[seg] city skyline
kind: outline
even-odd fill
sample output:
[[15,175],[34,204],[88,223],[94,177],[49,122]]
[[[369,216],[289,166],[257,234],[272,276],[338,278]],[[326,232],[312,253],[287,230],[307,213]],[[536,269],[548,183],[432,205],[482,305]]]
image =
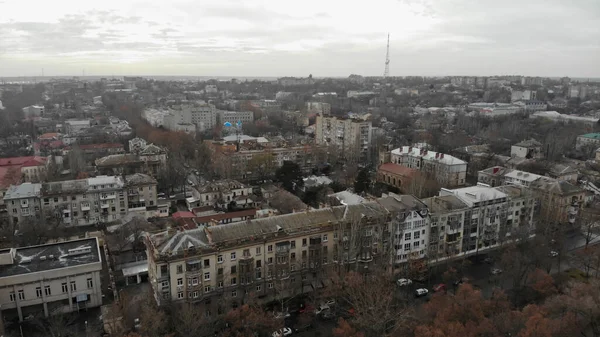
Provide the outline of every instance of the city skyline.
[[[558,0],[502,3],[487,1],[470,3],[465,0],[444,1],[426,0],[384,0],[364,6],[344,7],[334,2],[283,3],[267,0],[249,2],[201,3],[179,0],[164,5],[143,1],[105,1],[100,4],[61,1],[51,4],[28,1],[4,0],[0,2],[0,11],[9,14],[0,18],[0,76],[68,76],[95,75],[279,77],[288,76],[345,77],[353,73],[369,76],[382,76],[384,69],[387,33],[390,34],[390,76],[429,76],[517,74],[548,77],[600,77],[597,61],[600,55],[600,30],[593,28],[600,17],[600,7],[591,0],[580,0],[566,4]],[[548,22],[560,22],[561,30],[551,30]]]

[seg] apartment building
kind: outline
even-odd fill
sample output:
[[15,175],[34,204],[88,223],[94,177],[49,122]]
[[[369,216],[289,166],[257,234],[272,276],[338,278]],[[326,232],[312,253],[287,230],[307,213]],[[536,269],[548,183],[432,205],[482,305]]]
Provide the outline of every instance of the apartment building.
[[429,210],[430,222],[430,228],[428,258],[435,260],[441,258],[453,256],[463,251],[462,245],[463,241],[465,220],[470,223],[471,210],[470,207],[455,195],[447,195],[443,196],[436,196],[422,200]]
[[355,118],[342,118],[331,116],[325,116],[318,114],[316,120],[315,139],[316,145],[333,146],[339,149],[339,153],[342,159],[360,162],[366,161],[370,159],[370,148],[372,140],[372,126],[371,121]]
[[376,201],[385,208],[386,213],[389,213],[390,223],[389,227],[390,237],[384,237],[383,241],[391,240],[390,253],[390,265],[397,267],[402,264],[411,261],[420,261],[427,256],[430,231],[428,219],[429,215],[427,207],[423,202],[411,195],[401,195],[389,193]]
[[166,162],[167,158],[166,151],[160,147],[153,144],[148,144],[141,148],[136,148],[133,153],[109,155],[95,160],[96,169],[102,174],[113,175],[140,173],[147,174],[153,176],[158,176],[166,167]]
[[226,141],[205,141],[213,155],[212,163],[214,171],[224,178],[240,180],[240,181],[263,180],[271,177],[277,168],[282,166],[284,161],[292,161],[299,165],[304,172],[309,172],[314,167],[316,162],[315,158],[316,152],[314,146],[287,146],[271,147],[267,140],[263,138],[264,142],[259,138],[254,142],[246,143],[239,145]]
[[102,261],[97,238],[86,238],[77,240],[34,246],[4,249],[0,251],[0,308],[2,317],[5,321],[16,320],[20,322],[31,317],[42,316],[47,317],[54,314],[67,313],[84,310],[102,305],[101,280]]
[[576,140],[576,149],[580,149],[584,147],[589,146],[596,148],[600,147],[600,133],[589,133],[587,134],[579,135]]
[[43,105],[33,105],[22,108],[23,114],[25,118],[35,117],[39,117],[44,115],[44,113],[45,109]]
[[555,180],[552,178],[543,176],[523,171],[503,167],[499,166],[495,166],[484,170],[478,171],[478,182],[490,185],[492,187],[504,185],[518,185],[528,187],[534,182],[540,179],[549,180]]
[[566,181],[561,181],[545,179],[541,179],[531,184],[531,188],[539,201],[540,211],[540,215],[545,221],[573,225],[575,222],[580,209],[583,205],[585,199],[586,193],[583,189]]
[[[462,252],[473,252],[493,247],[506,241],[513,235],[515,228],[508,227],[508,217],[511,205],[511,195],[504,192],[499,188],[493,188],[488,185],[479,183],[475,186],[467,187],[453,190],[445,189],[441,190],[439,196],[446,196],[453,195],[458,198],[470,208],[470,212],[465,212],[466,217],[463,222],[462,241]],[[523,227],[533,230],[533,222],[530,220],[524,223],[519,223],[519,227]]]
[[131,212],[135,212],[146,217],[163,216],[168,215],[168,209],[157,204],[156,179],[139,173],[123,177],[119,176],[101,176],[84,179],[37,184],[27,183],[10,187],[4,197],[11,225],[15,226],[24,221],[38,221],[42,219],[56,219],[68,226],[83,226],[116,221]]
[[525,140],[511,146],[511,157],[526,158],[528,159],[533,158],[537,159],[543,157],[542,148],[542,144],[538,141],[534,139],[528,139],[530,140]]
[[450,187],[463,186],[465,183],[467,168],[467,163],[453,156],[428,150],[424,148],[409,146],[403,146],[403,147],[392,150],[390,158],[391,162],[406,167],[418,170],[426,174],[430,174],[439,183],[445,187]]
[[381,165],[380,165],[377,171],[376,181],[381,183],[401,189],[406,188],[411,182],[414,178],[418,176],[419,172],[418,170],[409,168],[404,166],[392,163],[386,163]]
[[202,206],[218,206],[224,208],[230,203],[235,201],[237,205],[242,207],[247,206],[252,207],[252,187],[243,184],[235,180],[229,179],[223,179],[225,180],[211,181],[206,183],[192,188],[192,196],[186,200],[189,209]]
[[254,298],[264,302],[306,293],[324,287],[327,271],[345,267],[368,273],[368,266],[378,262],[389,263],[383,238],[388,235],[386,210],[376,201],[359,205],[343,206],[315,210],[189,230],[169,230],[149,235],[146,240],[149,268],[149,279],[157,301],[161,306],[173,302],[199,302],[210,303],[205,314],[220,313],[246,302],[252,293]]

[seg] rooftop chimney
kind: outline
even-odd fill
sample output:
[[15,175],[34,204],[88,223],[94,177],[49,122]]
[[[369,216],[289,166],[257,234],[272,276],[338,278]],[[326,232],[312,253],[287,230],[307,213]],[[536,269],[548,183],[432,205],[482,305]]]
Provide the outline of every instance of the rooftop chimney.
[[499,171],[499,167],[494,167],[493,170],[493,174],[495,174]]

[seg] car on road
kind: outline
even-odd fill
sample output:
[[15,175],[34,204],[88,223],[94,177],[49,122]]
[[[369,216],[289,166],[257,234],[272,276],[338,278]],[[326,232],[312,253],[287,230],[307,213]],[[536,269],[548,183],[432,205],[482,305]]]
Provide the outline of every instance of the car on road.
[[315,315],[318,315],[325,312],[330,310],[330,307],[328,305],[322,304],[315,310]]
[[428,289],[424,288],[418,288],[420,289],[416,289],[415,294],[416,297],[420,297],[425,296],[429,293]]
[[312,323],[307,323],[305,324],[298,324],[294,326],[293,330],[297,333],[305,331],[311,330],[313,327]]
[[284,328],[279,330],[272,333],[272,337],[278,337],[289,336],[292,334],[292,330],[288,327],[284,327]]
[[316,310],[315,309],[312,305],[309,304],[304,306],[299,310],[299,313],[303,314],[306,313],[312,313]]
[[498,268],[492,268],[491,270],[491,274],[494,275],[498,275],[502,273],[503,272],[502,269]]
[[273,316],[277,319],[287,318],[291,316],[287,310],[284,312],[273,312]]
[[433,288],[434,292],[446,292],[447,290],[446,284],[442,283],[438,284],[435,284]]
[[552,257],[556,257],[560,254],[556,251],[552,250],[551,252],[550,250],[549,256]]
[[410,285],[412,284],[412,280],[403,278],[401,278],[396,281],[397,285],[401,287]]
[[332,298],[327,300],[321,305],[325,305],[330,306],[330,307],[335,305],[336,303],[335,299]]

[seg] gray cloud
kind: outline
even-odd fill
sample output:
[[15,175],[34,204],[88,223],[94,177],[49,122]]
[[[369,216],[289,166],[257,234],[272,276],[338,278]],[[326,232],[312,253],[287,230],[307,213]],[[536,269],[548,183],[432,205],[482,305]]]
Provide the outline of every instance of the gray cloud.
[[[237,72],[241,75],[276,75],[295,74],[346,75],[352,73],[378,75],[383,72],[386,32],[360,31],[349,33],[335,23],[341,20],[337,13],[318,11],[304,17],[295,13],[279,13],[246,1],[200,4],[193,2],[172,4],[182,19],[166,24],[149,20],[142,15],[137,16],[123,15],[111,10],[87,12],[82,15],[66,15],[54,23],[26,22],[0,23],[0,65],[0,73],[14,65],[14,70],[22,63],[9,55],[43,55],[45,62],[60,64],[67,62],[52,57],[82,58],[89,63],[93,58],[99,69],[112,69],[110,57],[130,51],[148,55],[148,59],[127,67],[133,71],[153,69],[175,72],[186,67],[196,71]],[[393,30],[395,24],[391,21],[391,74],[396,75],[486,74],[517,73],[547,75],[600,75],[597,61],[600,57],[600,3],[596,0],[575,0],[568,2],[561,0],[507,0],[500,2],[493,0],[399,0],[417,20],[431,20],[431,25],[411,33]],[[131,26],[145,38],[133,39],[120,27]],[[356,21],[357,27],[370,24],[368,20],[347,19]]]

